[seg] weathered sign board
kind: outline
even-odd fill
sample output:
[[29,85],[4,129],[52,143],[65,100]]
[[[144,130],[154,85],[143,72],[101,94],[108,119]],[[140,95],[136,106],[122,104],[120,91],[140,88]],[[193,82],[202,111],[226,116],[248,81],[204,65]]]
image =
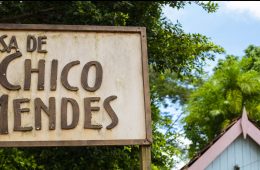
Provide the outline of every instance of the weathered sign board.
[[147,145],[151,144],[151,122],[148,80],[148,72],[146,38],[145,28],[135,27],[116,27],[49,25],[24,25],[0,24],[0,146],[76,146],[99,145],[130,145],[134,144]]

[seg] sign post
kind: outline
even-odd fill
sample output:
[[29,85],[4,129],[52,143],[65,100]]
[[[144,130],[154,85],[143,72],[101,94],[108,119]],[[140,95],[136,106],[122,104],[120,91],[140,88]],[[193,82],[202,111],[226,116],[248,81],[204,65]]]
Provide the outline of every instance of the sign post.
[[151,117],[149,91],[146,32],[144,27],[125,27],[66,25],[32,25],[0,24],[0,146],[5,147],[59,146],[89,146],[112,145],[141,145],[142,167],[149,167],[146,162],[150,163],[150,145],[152,141],[151,126]]
[[149,145],[145,146],[147,145],[142,145],[144,146],[140,146],[140,150],[141,164],[141,170],[150,170],[151,168],[151,146]]

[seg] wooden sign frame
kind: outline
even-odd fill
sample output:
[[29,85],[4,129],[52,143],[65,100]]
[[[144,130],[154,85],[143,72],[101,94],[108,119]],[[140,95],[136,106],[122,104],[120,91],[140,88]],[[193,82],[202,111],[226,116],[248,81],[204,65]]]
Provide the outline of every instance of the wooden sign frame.
[[149,146],[152,142],[151,116],[150,101],[149,90],[148,69],[147,48],[147,44],[146,29],[143,27],[131,27],[109,26],[94,26],[72,25],[53,25],[19,24],[0,24],[0,31],[50,31],[75,32],[86,32],[109,33],[136,33],[140,34],[142,63],[143,88],[144,89],[145,119],[146,139],[116,140],[89,140],[67,141],[2,141],[0,136],[0,147],[31,147],[64,146],[93,146],[116,145],[145,145]]

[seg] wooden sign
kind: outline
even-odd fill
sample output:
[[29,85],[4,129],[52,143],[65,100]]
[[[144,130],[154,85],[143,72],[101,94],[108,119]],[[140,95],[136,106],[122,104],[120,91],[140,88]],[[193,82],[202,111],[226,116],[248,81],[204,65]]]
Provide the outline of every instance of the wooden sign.
[[0,29],[0,135],[0,146],[76,146],[99,145],[130,145],[134,144],[147,145],[151,144],[151,122],[148,77],[147,49],[145,28],[133,27],[82,26],[54,25],[19,25],[1,24]]

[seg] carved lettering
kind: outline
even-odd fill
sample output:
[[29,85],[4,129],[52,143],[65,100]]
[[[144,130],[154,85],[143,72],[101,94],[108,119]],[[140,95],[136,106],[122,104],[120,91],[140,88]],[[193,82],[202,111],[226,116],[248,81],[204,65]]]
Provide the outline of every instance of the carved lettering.
[[2,95],[0,99],[0,133],[3,134],[8,134],[8,95]]
[[50,77],[51,75],[50,85],[50,89],[51,91],[55,91],[57,86],[57,78],[58,64],[58,60],[52,60],[51,70],[51,74]]
[[56,121],[56,104],[55,99],[54,97],[50,97],[49,100],[49,108],[44,104],[40,98],[36,98],[34,101],[35,107],[35,126],[36,130],[41,130],[41,110],[42,110],[48,115],[49,119],[49,130],[53,130],[55,129]]
[[108,96],[110,97],[106,98],[103,104],[105,110],[106,110],[112,121],[112,123],[105,128],[110,129],[111,129],[115,127],[118,123],[118,118],[116,114],[110,105],[110,102],[118,98],[116,97],[118,96]]
[[3,48],[1,49],[0,50],[1,52],[5,52],[8,51],[8,47],[4,40],[4,39],[8,37],[7,35],[2,35],[0,38],[0,44],[1,44]]
[[31,82],[31,74],[34,73],[38,73],[38,84],[37,89],[40,90],[44,90],[44,80],[45,64],[45,60],[39,60],[38,67],[38,69],[33,69],[31,66],[31,61],[30,59],[26,59],[25,62],[25,73],[24,86],[24,90],[30,90]]
[[16,52],[16,53],[8,55],[6,58],[4,58],[0,65],[0,82],[2,86],[9,90],[18,90],[22,87],[19,85],[12,85],[7,79],[7,68],[10,62],[15,59],[20,57],[23,55],[19,52]]
[[[83,88],[88,91],[93,92],[99,89],[101,85],[102,81],[103,71],[102,67],[100,63],[96,61],[92,61],[85,64],[85,66],[83,68],[81,75],[81,83]],[[95,67],[96,71],[96,76],[95,83],[93,87],[90,87],[88,84],[88,74],[90,67],[93,67],[91,66]]]
[[71,62],[66,65],[65,66],[62,71],[61,76],[61,81],[63,86],[67,89],[73,91],[77,91],[78,89],[78,87],[74,87],[69,84],[68,81],[68,74],[70,69],[74,66],[80,64],[80,61],[74,61],[72,62]]
[[21,113],[28,112],[31,110],[28,108],[21,108],[21,104],[23,103],[27,103],[31,100],[30,99],[24,98],[22,99],[17,99],[13,100],[13,104],[14,116],[14,129],[12,130],[17,131],[31,131],[33,129],[32,126],[26,127],[22,127],[21,124]]
[[36,50],[37,46],[37,41],[35,37],[36,36],[28,35],[27,38],[27,52],[32,52]]
[[39,36],[38,39],[38,47],[37,52],[42,53],[47,53],[47,50],[43,50],[42,47],[43,44],[46,44],[46,41],[47,37],[45,36]]
[[[79,119],[79,108],[78,104],[75,99],[69,98],[62,98],[61,107],[61,128],[64,129],[72,129],[76,127],[78,123]],[[70,103],[72,107],[72,122],[69,124],[68,125],[67,118],[67,113],[68,115],[67,111],[68,103]]]
[[91,103],[94,102],[98,102],[100,99],[100,97],[87,97],[89,98],[84,98],[84,107],[85,115],[84,128],[87,129],[101,129],[102,127],[102,125],[94,125],[91,123],[92,115],[92,111],[99,111],[100,109],[99,107],[95,107],[91,106]]
[[17,52],[19,48],[18,47],[17,41],[15,36],[12,36],[10,40],[9,45],[7,51],[7,52],[11,52],[11,49],[15,49]]

